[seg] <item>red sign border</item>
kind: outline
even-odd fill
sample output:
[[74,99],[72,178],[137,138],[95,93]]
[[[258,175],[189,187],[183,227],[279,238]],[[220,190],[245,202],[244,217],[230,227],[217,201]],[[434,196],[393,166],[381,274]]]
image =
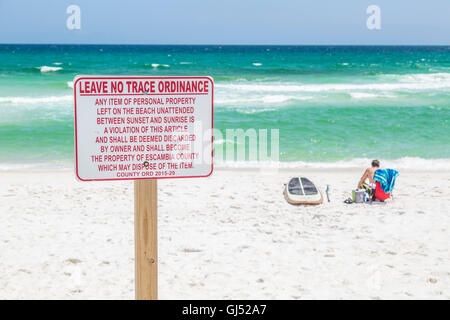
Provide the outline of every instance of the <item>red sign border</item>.
[[[191,178],[196,178],[209,177],[213,172],[213,168],[214,138],[213,134],[214,124],[214,82],[212,77],[206,76],[167,76],[163,77],[149,76],[116,76],[118,77],[110,76],[78,76],[74,82],[73,86],[74,90],[74,113],[75,149],[75,173],[78,180],[87,182],[90,181],[120,181],[129,180],[168,179]],[[206,79],[210,81],[212,86],[211,97],[211,144],[212,148],[211,153],[211,171],[207,175],[195,176],[164,177],[129,178],[107,179],[83,179],[79,176],[78,169],[78,147],[77,124],[77,104],[76,85],[79,80],[84,80],[86,79],[103,79],[110,80],[133,79]]]

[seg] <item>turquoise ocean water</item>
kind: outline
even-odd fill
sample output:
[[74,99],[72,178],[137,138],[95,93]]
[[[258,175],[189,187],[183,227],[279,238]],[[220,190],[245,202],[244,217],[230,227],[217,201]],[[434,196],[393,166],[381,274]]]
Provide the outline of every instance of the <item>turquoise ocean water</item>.
[[[31,167],[42,164],[54,166],[70,166],[73,159],[73,97],[72,80],[75,75],[141,75],[158,76],[209,75],[215,79],[215,127],[223,131],[228,128],[280,129],[280,159],[284,164],[315,163],[350,163],[359,159],[376,158],[417,162],[419,157],[430,164],[450,159],[449,121],[450,117],[450,47],[294,46],[169,46],[0,45],[0,168]],[[217,142],[216,147],[231,142],[224,139]]]

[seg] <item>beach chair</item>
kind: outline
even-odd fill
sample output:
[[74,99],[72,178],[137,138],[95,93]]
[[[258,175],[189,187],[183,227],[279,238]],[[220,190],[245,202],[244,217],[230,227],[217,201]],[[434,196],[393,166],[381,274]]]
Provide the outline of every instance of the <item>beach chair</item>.
[[374,176],[374,180],[376,181],[376,185],[374,193],[372,199],[373,201],[377,200],[379,201],[383,201],[387,199],[391,196],[395,183],[396,179],[399,174],[398,171],[391,169],[376,169]]

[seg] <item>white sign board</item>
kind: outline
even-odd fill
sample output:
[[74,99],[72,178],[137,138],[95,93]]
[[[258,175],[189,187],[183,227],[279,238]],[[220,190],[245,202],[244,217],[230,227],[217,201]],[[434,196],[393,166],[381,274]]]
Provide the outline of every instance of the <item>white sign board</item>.
[[86,76],[77,76],[74,80],[75,114],[75,168],[77,177],[82,181],[101,180],[125,180],[194,177],[206,177],[212,173],[213,163],[213,80],[208,77],[164,77]]

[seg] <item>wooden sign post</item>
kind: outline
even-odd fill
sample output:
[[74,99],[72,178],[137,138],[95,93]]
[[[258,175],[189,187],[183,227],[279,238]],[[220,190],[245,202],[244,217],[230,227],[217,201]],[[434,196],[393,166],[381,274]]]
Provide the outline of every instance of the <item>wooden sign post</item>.
[[156,300],[158,289],[158,276],[157,259],[158,255],[157,230],[157,180],[135,180],[134,182],[135,240],[135,296],[137,300]]
[[80,181],[134,180],[135,250],[135,298],[141,300],[158,299],[157,206],[157,179],[207,177],[213,172],[213,80],[208,77],[86,76],[77,76],[74,80],[75,141],[75,174]]

